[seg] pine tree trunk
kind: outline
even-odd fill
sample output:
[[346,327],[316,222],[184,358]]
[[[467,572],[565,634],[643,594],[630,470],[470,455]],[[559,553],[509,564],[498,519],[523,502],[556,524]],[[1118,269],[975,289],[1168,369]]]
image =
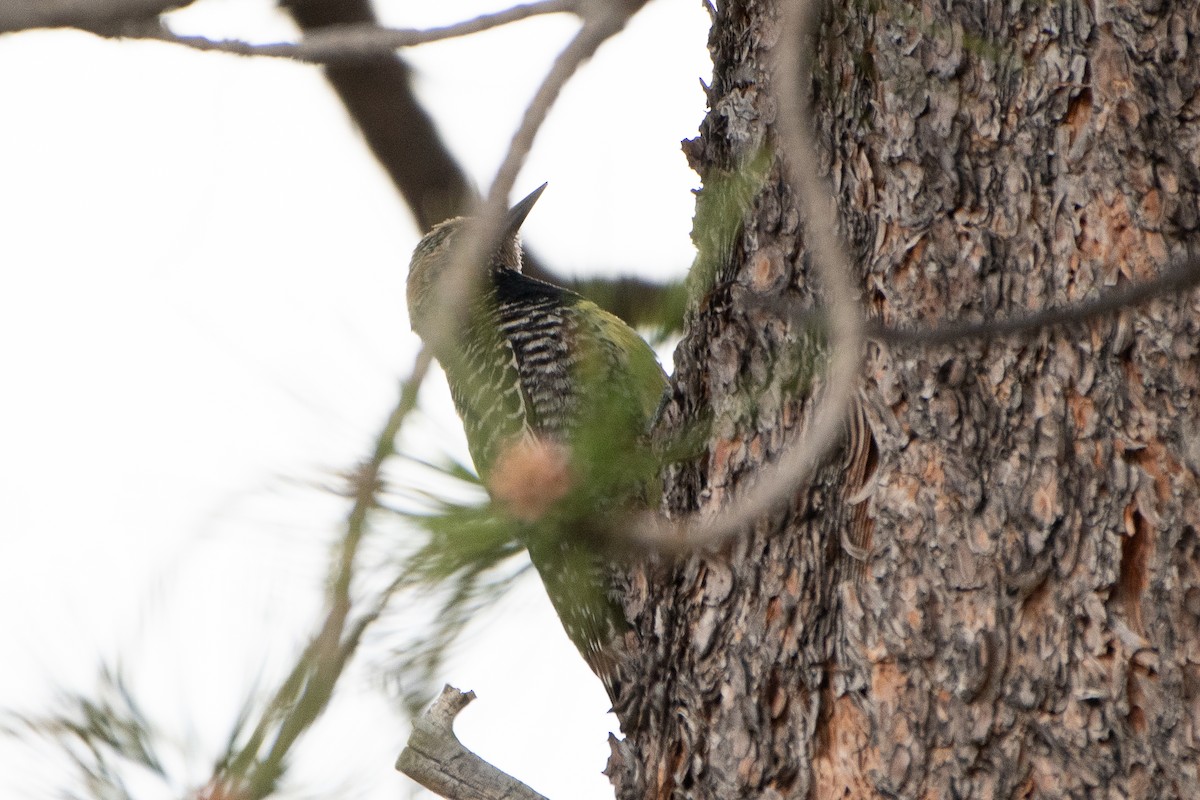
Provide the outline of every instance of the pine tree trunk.
[[[939,346],[868,347],[861,391],[878,452],[869,500],[854,506],[838,458],[778,517],[763,520],[718,553],[645,568],[631,586],[627,608],[638,632],[643,694],[621,719],[626,734],[609,765],[619,798],[1200,797],[1200,438],[1198,416],[1200,301],[1192,292],[1097,322],[1025,336]],[[831,3],[813,46],[814,123],[868,313],[893,326],[996,319],[1091,298],[1111,287],[1156,275],[1169,261],[1194,253],[1200,194],[1200,3],[906,2]],[[675,514],[718,508],[775,456],[812,407],[803,389],[800,327],[774,299],[800,309],[820,307],[798,211],[775,156],[729,256],[691,312],[662,433],[710,424],[707,453],[668,474],[667,502]],[[779,32],[774,2],[720,2],[710,42],[715,64],[708,117],[689,152],[709,191],[773,143],[774,108],[767,65]],[[870,548],[861,568],[840,543],[845,536]]]

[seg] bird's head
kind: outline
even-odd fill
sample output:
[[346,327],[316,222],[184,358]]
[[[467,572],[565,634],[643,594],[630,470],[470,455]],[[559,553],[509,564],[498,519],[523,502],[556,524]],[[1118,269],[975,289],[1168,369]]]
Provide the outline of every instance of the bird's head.
[[[435,225],[420,241],[414,251],[410,264],[407,282],[407,299],[410,318],[414,330],[423,336],[428,321],[437,316],[438,309],[466,306],[462,298],[448,297],[443,299],[437,297],[442,279],[452,262],[452,255],[458,233],[465,228],[470,220],[464,217],[456,217]],[[522,266],[522,252],[519,234],[520,227],[547,185],[543,184],[507,211],[501,226],[497,245],[487,261],[491,270],[509,269],[520,272]]]

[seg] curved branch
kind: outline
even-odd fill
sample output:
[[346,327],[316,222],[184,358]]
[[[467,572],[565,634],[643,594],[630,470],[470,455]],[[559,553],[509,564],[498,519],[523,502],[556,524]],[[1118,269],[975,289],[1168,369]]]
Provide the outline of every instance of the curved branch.
[[[537,133],[562,89],[583,63],[591,57],[603,42],[620,31],[641,2],[619,3],[594,2],[581,6],[587,13],[583,26],[558,56],[529,104],[492,183],[487,197],[478,207],[456,243],[449,264],[440,277],[435,290],[442,298],[471,298],[475,283],[481,277],[484,257],[496,244],[500,223],[507,208],[507,200],[517,176],[527,157]],[[459,321],[451,315],[443,315],[427,333],[427,342],[435,352],[446,352],[444,344],[448,342]]]
[[829,303],[831,355],[824,386],[809,426],[794,441],[786,445],[777,460],[762,471],[756,483],[713,516],[694,515],[682,520],[647,519],[633,529],[634,540],[655,550],[682,551],[713,546],[738,533],[788,499],[807,483],[838,443],[856,396],[864,334],[863,318],[851,279],[853,268],[846,249],[837,234],[836,200],[818,172],[816,146],[807,127],[811,116],[806,88],[801,82],[809,73],[802,45],[810,39],[814,10],[809,2],[783,3],[779,42],[772,73],[779,110],[776,120],[778,142],[787,176],[800,203],[814,264]]

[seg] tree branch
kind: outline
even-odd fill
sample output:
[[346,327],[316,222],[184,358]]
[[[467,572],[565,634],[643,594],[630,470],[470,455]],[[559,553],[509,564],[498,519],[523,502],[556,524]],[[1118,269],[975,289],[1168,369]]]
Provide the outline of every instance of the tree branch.
[[894,328],[877,322],[867,324],[866,333],[868,337],[886,344],[942,345],[970,339],[987,339],[1021,335],[1047,328],[1079,324],[1135,307],[1163,296],[1182,293],[1200,285],[1200,258],[1191,257],[1169,268],[1156,278],[1134,283],[1105,292],[1095,299],[1009,318],[982,322],[950,322],[917,329]]
[[150,39],[174,43],[204,51],[214,51],[246,56],[286,58],[308,63],[340,63],[361,61],[391,55],[395,50],[441,40],[469,35],[538,15],[575,11],[578,4],[573,0],[543,0],[449,25],[425,30],[384,28],[376,24],[364,23],[337,25],[307,32],[302,42],[258,44],[237,40],[213,40],[205,37],[177,35],[157,20],[133,23],[113,30],[114,34],[124,38]]
[[[486,199],[482,202],[457,238],[448,264],[433,290],[446,299],[472,297],[476,281],[482,277],[484,257],[495,245],[513,184],[531,149],[537,133],[562,89],[582,64],[592,56],[602,43],[622,29],[630,16],[643,4],[645,0],[627,0],[623,3],[592,2],[580,6],[586,13],[584,24],[556,59],[529,104],[492,183]],[[426,342],[436,352],[446,352],[445,343],[449,342],[460,320],[446,313],[426,333]]]
[[[395,53],[359,62],[327,64],[324,72],[374,153],[411,210],[422,232],[446,219],[467,213],[478,199],[464,170],[446,146],[432,120],[413,93],[408,65]],[[677,299],[678,287],[651,282],[637,277],[565,279],[549,270],[532,250],[526,248],[523,271],[530,276],[570,288],[635,326],[650,325],[663,330],[679,330],[682,318],[682,301]],[[377,27],[375,12],[365,0],[345,0],[335,3],[289,0],[281,4],[306,34],[337,26],[362,25]]]
[[74,27],[96,31],[105,30],[114,24],[132,20],[152,19],[161,14],[190,4],[193,0],[3,0],[0,4],[0,33],[39,28]]
[[[876,320],[868,320],[864,326],[864,337],[888,345],[938,346],[971,340],[984,340],[1031,335],[1045,329],[1078,325],[1133,309],[1159,298],[1181,294],[1200,286],[1200,257],[1189,257],[1169,266],[1157,277],[1129,284],[1103,292],[1093,299],[999,319],[983,321],[950,321],[912,328],[901,328],[890,326]],[[786,317],[794,325],[824,325],[825,315],[819,311],[797,309],[785,299],[766,297],[751,300],[755,305]]]
[[[369,147],[409,206],[421,231],[425,231],[441,220],[462,214],[473,201],[474,191],[464,170],[447,148],[431,117],[414,95],[409,65],[396,53],[359,63],[326,65],[323,71],[364,137]],[[377,24],[376,15],[368,0],[346,0],[336,3],[287,0],[280,3],[306,35],[331,26],[351,24]]]
[[[350,588],[358,549],[367,531],[369,511],[376,507],[383,465],[394,452],[395,439],[403,422],[415,407],[420,386],[431,363],[431,355],[424,349],[417,355],[411,374],[402,386],[400,398],[377,438],[372,456],[358,467],[351,482],[353,502],[347,521],[329,591],[328,609],[319,631],[301,655],[292,671],[276,693],[246,744],[212,778],[211,785],[235,787],[230,796],[253,798],[266,797],[273,791],[291,748],[302,733],[307,730],[327,706],[337,681],[360,641],[365,625],[356,624],[345,634],[352,606]],[[260,758],[258,753],[273,732],[274,738],[266,755]]]
[[424,715],[415,720],[407,745],[397,758],[396,769],[428,789],[450,800],[547,800],[544,796],[485,761],[461,744],[453,730],[454,718],[476,697],[473,692],[462,693],[447,684],[442,693]]
[[811,118],[807,91],[801,80],[810,74],[803,45],[809,41],[815,9],[810,1],[782,4],[779,38],[772,73],[774,95],[780,108],[776,120],[777,141],[786,175],[803,212],[805,234],[813,254],[813,262],[830,306],[830,359],[823,388],[810,423],[793,442],[787,444],[775,462],[761,471],[757,481],[716,514],[697,514],[675,521],[648,517],[630,531],[635,541],[656,551],[683,552],[715,545],[745,530],[748,525],[794,495],[808,481],[838,443],[856,396],[864,335],[862,314],[851,278],[854,273],[848,252],[837,233],[836,199],[819,175],[815,143],[807,127]]

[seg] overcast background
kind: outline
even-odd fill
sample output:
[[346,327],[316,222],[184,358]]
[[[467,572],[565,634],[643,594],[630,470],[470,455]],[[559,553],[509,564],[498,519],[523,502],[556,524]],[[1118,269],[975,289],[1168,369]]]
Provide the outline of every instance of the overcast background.
[[[172,784],[136,775],[131,785],[138,798],[177,797],[206,779],[248,691],[273,688],[304,643],[320,611],[328,552],[349,503],[323,489],[368,452],[417,350],[403,307],[405,268],[419,231],[315,66],[206,53],[160,43],[107,41],[75,31],[35,31],[0,37],[0,570],[1,706],[35,712],[49,707],[58,689],[89,690],[102,658],[121,665],[172,752]],[[699,0],[655,0],[575,78],[543,129],[515,196],[547,180],[551,185],[525,225],[526,240],[554,269],[571,274],[631,272],[662,279],[682,277],[691,259],[692,174],[678,148],[703,117],[708,18]],[[607,698],[563,634],[536,580],[528,580],[471,628],[444,679],[480,695],[456,726],[466,745],[553,798],[612,797],[601,771],[607,758]],[[407,51],[420,91],[456,155],[482,188],[490,181],[528,98],[577,23],[561,15]],[[331,709],[298,748],[288,786],[374,798],[415,794],[391,766],[408,732],[367,667],[347,674]],[[176,31],[267,42],[292,38],[296,32],[269,0],[204,0],[170,18]],[[71,784],[55,749],[0,743],[0,797],[49,797]],[[427,383],[404,443],[467,455],[440,373]],[[379,3],[385,23],[403,28],[445,24],[504,6],[473,2]]]

